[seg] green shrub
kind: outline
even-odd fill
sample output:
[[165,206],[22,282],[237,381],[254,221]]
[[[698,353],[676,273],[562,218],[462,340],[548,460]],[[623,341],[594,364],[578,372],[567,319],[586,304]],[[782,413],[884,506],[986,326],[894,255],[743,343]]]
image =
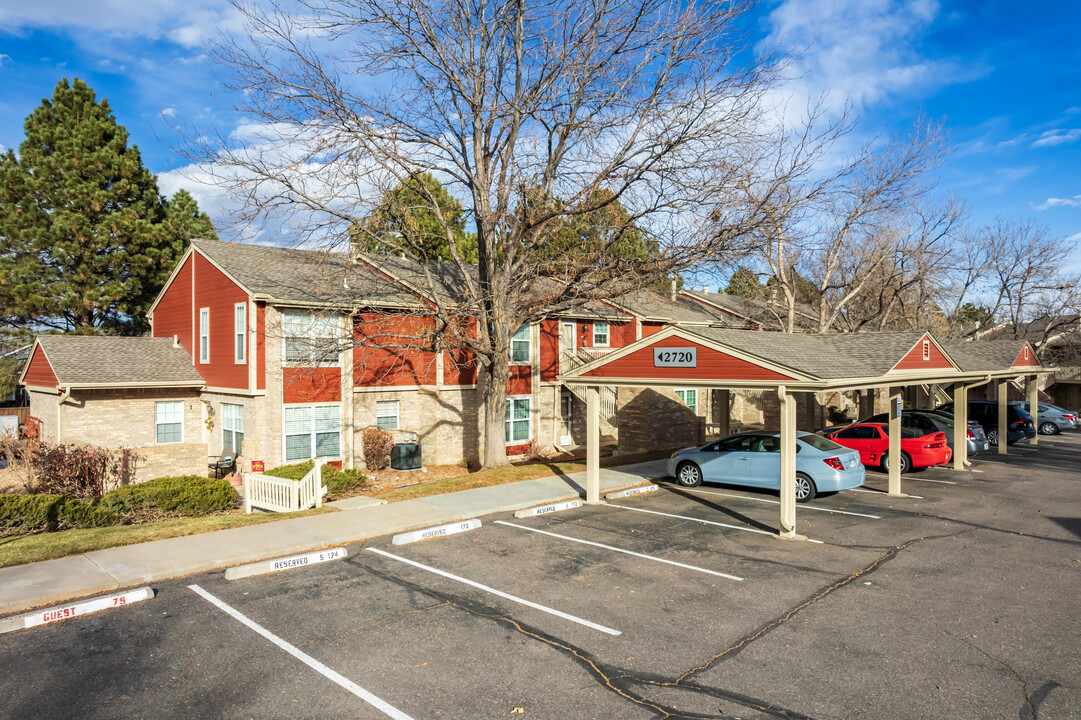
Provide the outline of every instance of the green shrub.
[[186,516],[201,516],[233,507],[237,500],[237,493],[226,480],[194,476],[160,477],[146,482],[120,487],[103,495],[98,503],[112,512],[128,515],[157,511]]
[[122,516],[102,507],[59,495],[21,495],[2,494],[0,498],[0,535],[6,536],[80,528],[89,528],[122,524],[126,521]]
[[[361,471],[349,469],[340,470],[330,465],[324,464],[322,468],[322,483],[327,486],[329,494],[334,495],[342,494],[352,489],[368,487],[370,481]],[[267,470],[265,474],[276,477],[293,480],[301,480],[313,467],[313,461],[281,466]]]

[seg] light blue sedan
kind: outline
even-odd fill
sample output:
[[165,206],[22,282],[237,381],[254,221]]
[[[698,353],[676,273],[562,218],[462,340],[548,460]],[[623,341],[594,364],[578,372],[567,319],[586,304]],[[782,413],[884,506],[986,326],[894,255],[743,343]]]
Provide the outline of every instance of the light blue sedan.
[[[674,452],[667,464],[667,471],[683,487],[692,487],[709,482],[775,489],[780,490],[780,434],[763,431],[742,433],[726,437],[699,447],[685,449]],[[796,440],[796,500],[805,503],[821,492],[835,492],[862,486],[866,472],[857,452],[820,436],[806,432],[798,432]]]

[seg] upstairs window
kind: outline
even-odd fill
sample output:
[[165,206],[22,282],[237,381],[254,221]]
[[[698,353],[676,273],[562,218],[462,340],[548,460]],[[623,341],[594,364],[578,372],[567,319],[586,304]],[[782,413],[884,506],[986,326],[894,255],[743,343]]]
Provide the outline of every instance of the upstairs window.
[[157,444],[175,444],[183,442],[183,401],[178,401],[155,402],[155,436]]
[[234,308],[234,326],[235,348],[235,364],[246,364],[246,303],[237,303]]
[[593,347],[609,347],[609,324],[606,322],[596,322],[593,326]]
[[318,313],[301,310],[285,310],[283,314],[284,348],[284,359],[287,364],[300,365],[335,365],[339,364],[340,324],[340,316],[336,313]]
[[531,359],[531,327],[527,324],[518,330],[511,338],[511,360],[515,363],[529,363]]
[[199,318],[199,353],[200,363],[204,364],[209,363],[209,317],[210,313],[209,308],[201,308]]

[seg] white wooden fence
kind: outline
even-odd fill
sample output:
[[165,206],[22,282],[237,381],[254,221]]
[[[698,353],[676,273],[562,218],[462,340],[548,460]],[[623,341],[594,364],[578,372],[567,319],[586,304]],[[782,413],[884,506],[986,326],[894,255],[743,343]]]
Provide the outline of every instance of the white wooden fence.
[[322,484],[321,471],[323,460],[316,458],[312,469],[300,480],[290,480],[257,473],[243,473],[243,484],[245,503],[245,513],[251,513],[255,508],[275,512],[292,512],[315,507],[321,507],[323,495],[327,493],[327,487]]

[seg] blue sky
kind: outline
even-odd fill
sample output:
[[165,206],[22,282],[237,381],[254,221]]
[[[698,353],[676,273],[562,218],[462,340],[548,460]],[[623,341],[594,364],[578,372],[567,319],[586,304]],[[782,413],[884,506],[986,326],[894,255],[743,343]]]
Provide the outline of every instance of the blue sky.
[[[848,98],[861,115],[859,134],[867,136],[906,128],[920,114],[946,121],[953,151],[941,174],[941,188],[966,200],[973,224],[989,223],[997,215],[1044,224],[1056,235],[1081,237],[1081,48],[1076,36],[1081,24],[1081,3],[1005,1],[775,0],[759,5],[745,22],[751,44],[802,49],[789,91],[809,95],[827,94],[837,108]],[[115,115],[128,130],[167,193],[187,186],[217,221],[228,213],[229,201],[183,177],[186,161],[171,148],[180,142],[172,126],[198,126],[229,135],[244,121],[223,107],[228,100],[202,43],[217,32],[237,27],[235,13],[224,0],[0,0],[0,146],[17,148],[23,137],[23,120],[62,77],[80,77],[110,102]]]

